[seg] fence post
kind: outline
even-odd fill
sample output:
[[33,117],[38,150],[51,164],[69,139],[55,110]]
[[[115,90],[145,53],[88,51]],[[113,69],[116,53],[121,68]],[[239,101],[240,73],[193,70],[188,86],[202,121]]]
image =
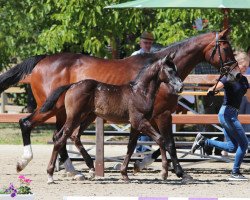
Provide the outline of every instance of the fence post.
[[5,111],[5,106],[7,103],[7,97],[4,91],[3,93],[2,91],[1,95],[2,103],[1,101],[0,113],[5,113],[6,109]]
[[98,117],[97,116],[96,123],[96,153],[95,162],[96,176],[104,176],[104,126],[103,119]]

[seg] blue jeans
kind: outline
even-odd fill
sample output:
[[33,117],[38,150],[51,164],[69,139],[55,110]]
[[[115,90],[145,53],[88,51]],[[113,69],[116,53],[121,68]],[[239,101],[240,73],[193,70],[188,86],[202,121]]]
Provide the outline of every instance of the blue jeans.
[[[137,145],[136,150],[137,153],[142,153],[143,152],[150,151],[150,148],[149,150],[148,146],[141,145]],[[152,141],[152,140],[149,136],[145,135],[141,135],[140,137],[139,135],[138,141]]]
[[214,140],[208,139],[206,140],[205,145],[207,145],[213,147],[218,148],[227,152],[234,153],[236,152],[235,157],[234,164],[232,172],[235,173],[239,172],[240,166],[243,160],[245,154],[248,147],[248,140],[246,136],[245,132],[241,124],[238,119],[238,110],[232,107],[223,105],[220,110],[218,115],[219,119],[219,121],[221,124],[223,128],[223,132],[225,136],[226,142],[222,142]]

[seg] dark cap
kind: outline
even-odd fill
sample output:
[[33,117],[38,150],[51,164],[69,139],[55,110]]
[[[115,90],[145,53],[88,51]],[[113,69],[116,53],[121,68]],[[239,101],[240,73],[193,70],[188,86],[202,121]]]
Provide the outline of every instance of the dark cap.
[[152,33],[146,31],[144,32],[143,32],[140,38],[142,39],[153,40],[154,40],[154,37]]

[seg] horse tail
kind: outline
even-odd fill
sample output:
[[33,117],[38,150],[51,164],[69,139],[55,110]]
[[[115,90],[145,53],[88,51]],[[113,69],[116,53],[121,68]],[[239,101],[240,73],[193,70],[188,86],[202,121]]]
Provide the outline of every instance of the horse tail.
[[1,93],[8,88],[13,85],[17,83],[21,80],[27,75],[31,73],[33,69],[37,64],[40,61],[46,57],[48,55],[38,55],[29,58],[23,61],[22,63],[18,64],[6,72],[0,75],[0,93]]
[[43,113],[44,113],[52,109],[58,100],[61,95],[70,88],[72,84],[64,86],[62,86],[58,88],[47,98],[45,102],[40,109],[40,112]]

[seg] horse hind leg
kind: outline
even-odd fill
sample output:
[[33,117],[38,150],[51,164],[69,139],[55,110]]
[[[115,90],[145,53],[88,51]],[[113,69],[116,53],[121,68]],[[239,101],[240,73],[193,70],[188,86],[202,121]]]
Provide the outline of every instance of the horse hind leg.
[[18,173],[19,172],[22,171],[28,164],[33,158],[33,154],[30,140],[30,136],[32,128],[30,125],[29,118],[28,116],[27,118],[23,118],[19,120],[19,124],[21,129],[23,142],[24,146],[24,150],[20,160],[17,161],[16,169]]
[[33,128],[35,126],[39,124],[40,124],[48,119],[53,115],[53,111],[50,111],[42,114],[37,110],[32,113],[32,114],[25,118],[20,119],[19,122],[20,127],[22,134],[23,143],[24,147],[23,155],[20,157],[22,158],[17,161],[16,168],[17,172],[19,172],[23,170],[33,158],[33,154],[32,150],[31,143],[30,135]]

